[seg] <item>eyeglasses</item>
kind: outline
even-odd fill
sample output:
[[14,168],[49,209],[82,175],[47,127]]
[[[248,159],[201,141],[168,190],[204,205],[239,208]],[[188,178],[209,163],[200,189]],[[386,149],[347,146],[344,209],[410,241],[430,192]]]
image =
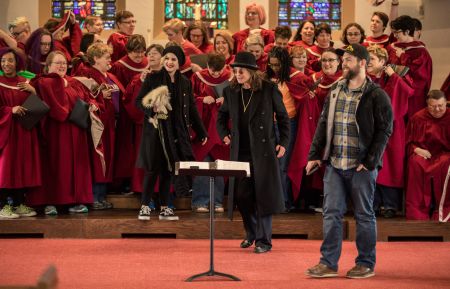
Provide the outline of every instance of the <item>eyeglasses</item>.
[[17,37],[21,34],[27,30],[23,30],[19,32],[13,32],[11,33],[13,37],[14,35],[15,39]]
[[52,43],[50,42],[40,42],[40,45],[43,46],[49,46],[50,47]]
[[402,30],[393,30],[392,32],[394,36],[396,35],[400,35],[398,34],[405,32]]
[[351,33],[353,32],[349,32],[345,34],[350,37],[356,36],[354,37],[359,36],[362,34],[358,32]]
[[444,104],[432,105],[427,105],[429,109],[436,110],[441,110],[445,109],[446,105],[445,102]]
[[67,66],[67,62],[50,62],[53,64],[60,66]]
[[119,23],[121,23],[130,25],[131,24],[135,24],[138,22],[135,20],[131,20],[129,21],[124,21]]
[[331,63],[333,62],[338,60],[337,59],[333,59],[329,58],[331,59],[321,59],[322,64],[323,63],[328,63],[326,62]]
[[249,16],[256,16],[259,14],[256,12],[247,12],[246,15]]

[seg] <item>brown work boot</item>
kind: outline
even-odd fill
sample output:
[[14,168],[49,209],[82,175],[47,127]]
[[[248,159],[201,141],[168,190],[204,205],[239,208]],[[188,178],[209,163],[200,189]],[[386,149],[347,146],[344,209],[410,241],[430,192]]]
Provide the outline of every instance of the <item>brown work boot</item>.
[[370,268],[361,265],[357,265],[347,272],[346,277],[349,278],[356,279],[360,279],[367,278],[375,276],[374,270]]
[[305,273],[307,275],[314,278],[324,278],[337,277],[338,275],[337,271],[330,268],[324,264],[320,263],[308,269]]

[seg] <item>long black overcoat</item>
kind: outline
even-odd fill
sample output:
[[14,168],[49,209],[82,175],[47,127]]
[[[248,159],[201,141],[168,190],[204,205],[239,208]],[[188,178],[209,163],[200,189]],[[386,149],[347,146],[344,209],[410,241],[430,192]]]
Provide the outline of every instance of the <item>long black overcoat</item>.
[[[263,215],[279,213],[284,209],[284,204],[280,174],[279,163],[277,158],[276,145],[279,144],[287,149],[289,138],[289,118],[282,100],[282,96],[276,85],[267,81],[263,81],[262,88],[254,92],[249,109],[249,134],[255,184],[256,202],[258,212]],[[239,103],[241,101],[241,90],[240,86],[234,87],[231,86],[224,89],[224,102],[219,111],[217,121],[217,127],[218,133],[222,139],[227,135],[231,136],[230,160],[237,161],[239,153]],[[277,144],[274,128],[274,114],[278,125],[280,133],[280,139]],[[234,181],[230,182],[230,190],[234,190]],[[231,121],[231,129],[228,123]]]

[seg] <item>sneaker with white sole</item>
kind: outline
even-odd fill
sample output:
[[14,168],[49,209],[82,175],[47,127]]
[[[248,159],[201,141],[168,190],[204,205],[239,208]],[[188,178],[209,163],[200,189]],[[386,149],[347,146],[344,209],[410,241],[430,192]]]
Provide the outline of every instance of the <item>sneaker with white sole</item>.
[[57,210],[55,206],[46,206],[44,211],[45,213],[45,215],[53,216],[58,214]]
[[16,219],[20,217],[20,216],[13,211],[13,207],[10,205],[5,205],[0,212],[0,218],[11,219]]
[[168,207],[162,207],[159,215],[159,219],[162,220],[179,220],[179,217],[175,215],[174,210]]
[[89,210],[88,209],[85,205],[78,205],[74,206],[70,208],[69,207],[69,212],[72,213],[88,213]]
[[30,217],[38,215],[34,209],[23,204],[21,204],[17,207],[15,207],[14,213],[17,214],[22,217]]
[[139,213],[138,218],[140,220],[150,220],[150,216],[151,210],[149,206],[142,205]]
[[194,212],[199,213],[209,213],[209,208],[205,206],[198,206],[200,207],[196,207],[194,210]]

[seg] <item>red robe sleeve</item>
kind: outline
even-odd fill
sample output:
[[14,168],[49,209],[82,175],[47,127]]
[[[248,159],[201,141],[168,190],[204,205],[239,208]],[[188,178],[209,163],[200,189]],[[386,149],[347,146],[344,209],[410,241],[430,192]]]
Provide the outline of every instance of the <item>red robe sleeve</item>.
[[132,121],[137,124],[143,124],[144,120],[144,114],[142,110],[138,109],[135,104],[137,95],[138,95],[142,86],[142,82],[140,78],[140,75],[136,75],[130,84],[127,85],[126,91],[123,97],[123,104],[126,111]]
[[404,78],[395,73],[391,76],[390,76],[384,88],[387,93],[390,97],[393,111],[394,121],[403,118],[407,114],[408,110],[408,101],[409,97],[411,97],[413,93],[412,82],[411,78],[407,74]]
[[120,59],[127,54],[125,46],[128,40],[127,36],[116,32],[116,33],[111,34],[109,38],[108,39],[107,44],[111,45],[113,49],[113,52],[111,56],[111,59],[113,63]]
[[36,80],[34,86],[39,97],[49,105],[50,109],[48,116],[58,121],[63,122],[66,120],[70,113],[70,105],[68,100],[65,96],[64,88],[65,89],[64,79],[55,73],[51,73]]

